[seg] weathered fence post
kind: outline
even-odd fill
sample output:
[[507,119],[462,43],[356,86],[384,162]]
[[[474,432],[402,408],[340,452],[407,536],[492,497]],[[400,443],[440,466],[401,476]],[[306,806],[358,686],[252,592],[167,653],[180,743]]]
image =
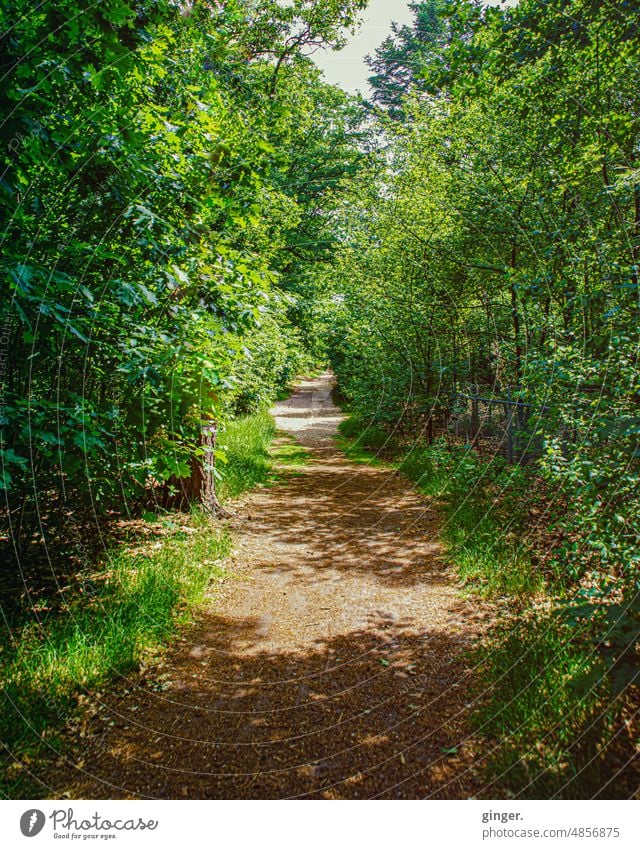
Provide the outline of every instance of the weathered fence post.
[[223,508],[218,499],[216,491],[215,474],[215,457],[218,429],[217,422],[210,422],[203,426],[201,433],[201,445],[203,449],[202,470],[202,484],[201,501],[206,512],[211,516],[229,518],[230,514]]
[[478,447],[480,432],[480,426],[479,403],[478,397],[479,391],[478,386],[473,386],[473,393],[471,397],[471,437],[472,445],[476,448]]
[[507,447],[509,463],[513,464],[514,460],[514,438],[513,415],[514,411],[511,396],[511,387],[508,387],[507,392],[507,402],[506,406],[507,416]]
[[525,403],[518,399],[518,404],[517,408],[518,414],[518,427],[520,431],[524,430],[525,424]]
[[454,383],[451,398],[451,402],[450,406],[452,411],[449,421],[454,423],[453,424],[454,437],[457,439],[459,435],[459,420],[457,407],[459,399],[459,394],[457,390],[455,382]]

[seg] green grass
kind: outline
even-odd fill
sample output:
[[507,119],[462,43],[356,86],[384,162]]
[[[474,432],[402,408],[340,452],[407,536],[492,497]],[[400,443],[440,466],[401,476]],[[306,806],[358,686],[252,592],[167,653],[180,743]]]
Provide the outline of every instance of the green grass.
[[[524,798],[589,798],[602,787],[602,774],[615,775],[617,765],[631,761],[639,743],[623,723],[624,700],[612,698],[609,680],[592,674],[597,667],[595,630],[569,623],[559,612],[570,605],[554,597],[567,591],[560,575],[541,574],[525,542],[531,496],[531,472],[496,458],[488,462],[467,446],[452,446],[441,440],[397,456],[394,465],[440,508],[443,519],[440,536],[467,592],[489,597],[508,597],[511,612],[489,631],[483,643],[472,652],[470,662],[476,667],[474,725],[485,740],[488,753],[483,764],[487,798],[518,793]],[[347,453],[365,462],[375,456],[363,444],[359,421],[348,420],[341,429]],[[634,790],[627,779],[613,781],[606,791],[610,798],[627,798]],[[614,740],[611,754],[606,750],[609,741]]]
[[[489,632],[486,642],[475,652],[479,704],[473,721],[489,741],[499,741],[485,765],[488,799],[499,793],[517,792],[524,798],[589,798],[602,787],[602,775],[614,776],[618,768],[634,756],[634,744],[621,719],[625,700],[612,698],[609,679],[593,674],[598,667],[596,630],[569,623],[558,613],[572,604],[555,598],[568,590],[562,576],[542,572],[525,540],[530,511],[535,497],[530,470],[508,465],[502,458],[482,459],[470,447],[449,447],[439,442],[403,457],[399,468],[441,506],[444,518],[441,534],[460,577],[472,592],[491,597],[506,596],[512,613]],[[634,789],[616,778],[605,792],[624,799]],[[609,740],[614,740],[611,753],[606,751]]]
[[406,476],[415,483],[423,494],[430,496],[443,497],[449,484],[452,464],[447,451],[437,443],[429,448],[417,448],[402,456],[398,467]]
[[248,490],[277,482],[285,477],[297,474],[299,469],[308,461],[308,451],[287,434],[276,432],[274,419],[268,413],[263,412],[235,420],[227,426],[219,444],[225,448],[226,463],[220,467],[222,478],[218,485],[218,495],[223,502],[235,497]]
[[390,448],[390,439],[388,434],[382,427],[372,424],[367,425],[363,420],[356,416],[349,416],[339,424],[338,429],[341,436],[350,441],[350,446],[370,451],[378,451]]
[[400,461],[399,470],[416,483],[420,491],[438,500],[445,518],[441,535],[461,579],[478,593],[488,596],[536,596],[545,589],[545,577],[534,567],[527,545],[523,541],[526,518],[522,509],[527,489],[527,472],[520,467],[507,465],[500,457],[488,462],[483,460],[468,446],[448,446],[442,440],[431,446],[412,451]]
[[276,432],[273,418],[266,411],[252,415],[243,417],[229,423],[220,437],[220,445],[226,456],[226,463],[220,465],[221,479],[218,485],[218,494],[222,502],[236,496],[259,485],[267,483],[270,477],[272,465],[269,449]]
[[336,439],[336,445],[344,454],[346,458],[355,463],[368,465],[376,467],[391,464],[382,460],[374,453],[372,449],[363,447],[358,441],[353,442],[339,435]]
[[[193,514],[190,523],[160,540],[136,549],[121,549],[111,554],[92,577],[96,591],[90,596],[79,593],[69,598],[60,613],[29,623],[2,645],[2,693],[0,697],[0,738],[11,751],[24,757],[44,739],[48,738],[70,719],[77,708],[77,698],[86,690],[95,690],[119,675],[134,670],[144,656],[162,646],[205,598],[211,582],[225,574],[221,561],[230,551],[229,537],[197,514]],[[10,797],[11,781],[3,788]]]
[[382,428],[375,426],[366,426],[359,417],[349,416],[340,423],[338,427],[339,434],[336,438],[336,443],[338,447],[351,462],[377,466],[385,465],[378,455],[380,451],[388,447],[389,437]]
[[[359,417],[348,417],[339,427],[338,447],[354,462],[394,466],[415,484],[419,491],[437,502],[444,518],[441,531],[441,537],[461,579],[473,591],[488,597],[505,595],[534,596],[542,592],[545,586],[545,579],[534,567],[521,533],[526,518],[518,513],[519,503],[526,489],[526,472],[517,467],[507,465],[499,458],[490,463],[481,460],[475,452],[465,446],[450,446],[440,440],[429,446],[421,446],[405,453],[396,448],[396,458],[393,462],[394,446],[383,429],[374,425],[364,426]],[[385,453],[385,460],[380,459],[381,448]]]
[[[497,786],[487,790],[489,798],[499,789],[512,788],[524,798],[590,798],[603,786],[603,775],[615,776],[615,771],[605,741],[614,739],[615,758],[622,765],[634,755],[634,746],[621,727],[620,717],[621,703],[612,698],[606,679],[597,679],[586,686],[579,684],[594,666],[594,647],[576,628],[563,623],[551,610],[530,609],[511,622],[504,622],[491,632],[487,641],[474,653],[478,671],[477,689],[484,692],[475,716],[475,725],[485,735],[498,742],[484,766],[486,776],[498,778]],[[607,790],[613,796],[627,794],[614,782]]]
[[276,483],[288,477],[294,477],[301,474],[301,469],[308,463],[310,454],[309,450],[302,446],[297,441],[287,434],[279,432],[276,439],[272,444],[270,453],[273,466],[270,483]]

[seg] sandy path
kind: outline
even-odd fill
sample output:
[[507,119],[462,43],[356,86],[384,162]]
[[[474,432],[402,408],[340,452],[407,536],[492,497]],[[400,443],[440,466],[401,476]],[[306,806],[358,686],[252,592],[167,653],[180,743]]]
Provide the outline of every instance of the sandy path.
[[274,408],[277,424],[311,450],[311,462],[276,487],[256,491],[239,502],[233,525],[237,543],[230,578],[196,627],[171,650],[161,669],[131,692],[115,692],[82,741],[81,769],[69,769],[60,762],[52,782],[54,794],[74,797],[263,798],[307,796],[325,798],[465,798],[479,790],[471,769],[475,749],[467,728],[469,675],[460,653],[481,627],[482,613],[459,600],[436,537],[436,517],[410,484],[391,470],[348,462],[332,441],[341,413],[331,402],[331,375],[304,381],[292,398]]

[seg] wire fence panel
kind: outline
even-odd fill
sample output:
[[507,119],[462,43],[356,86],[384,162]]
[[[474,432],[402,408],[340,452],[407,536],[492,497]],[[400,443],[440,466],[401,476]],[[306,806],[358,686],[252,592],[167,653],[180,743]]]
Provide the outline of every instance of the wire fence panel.
[[526,463],[541,456],[543,448],[541,437],[535,434],[534,428],[529,425],[545,415],[545,409],[535,409],[532,405],[513,397],[511,390],[507,388],[505,397],[496,396],[490,389],[481,390],[476,385],[467,392],[456,392],[453,396],[452,412],[449,420],[448,429],[457,439],[465,439],[480,451],[504,456],[511,463]]

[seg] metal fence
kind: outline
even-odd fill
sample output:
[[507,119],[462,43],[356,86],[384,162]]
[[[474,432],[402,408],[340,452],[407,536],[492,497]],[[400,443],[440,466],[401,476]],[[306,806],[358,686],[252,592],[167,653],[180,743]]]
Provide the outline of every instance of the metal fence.
[[530,404],[513,397],[511,389],[507,388],[504,397],[497,397],[487,390],[482,391],[476,386],[471,386],[467,392],[455,392],[453,396],[452,411],[448,425],[448,431],[458,438],[464,438],[480,451],[502,455],[511,463],[526,463],[540,456],[542,451],[542,441],[530,426],[530,422],[534,417],[544,416],[546,408],[535,408]]
[[[440,436],[466,441],[483,454],[502,455],[511,463],[525,464],[541,457],[544,449],[544,438],[542,431],[553,434],[560,442],[563,454],[569,458],[572,446],[577,443],[580,435],[578,427],[580,400],[573,399],[572,403],[575,415],[569,416],[566,424],[562,424],[562,416],[553,415],[551,407],[543,403],[531,404],[520,399],[512,388],[507,387],[498,395],[493,387],[470,384],[463,391],[457,390],[448,395],[444,393],[429,405],[418,402],[406,405],[400,421],[393,421],[394,434],[401,441],[412,441],[418,433],[429,445]],[[579,389],[582,400],[603,394],[602,387],[584,386]]]

